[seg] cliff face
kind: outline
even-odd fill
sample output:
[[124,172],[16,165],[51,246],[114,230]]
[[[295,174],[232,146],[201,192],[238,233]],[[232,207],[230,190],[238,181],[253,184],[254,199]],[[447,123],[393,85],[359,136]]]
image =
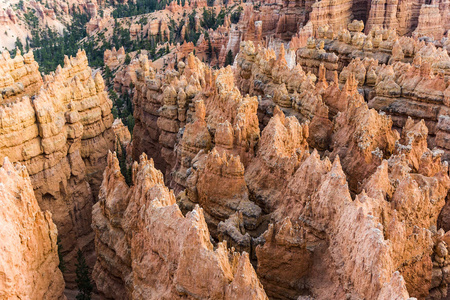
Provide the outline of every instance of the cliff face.
[[[418,24],[413,34],[417,36],[425,36],[433,38],[435,40],[440,40],[443,36],[445,29],[445,24],[443,24],[443,19],[438,3],[433,5],[422,5],[420,10],[420,14],[418,20]],[[443,11],[445,12],[446,10],[444,7]]]
[[396,30],[399,35],[407,35],[413,33],[420,35],[425,35],[439,40],[442,36],[443,31],[449,29],[448,9],[449,5],[448,1],[444,0],[431,1],[419,0],[408,1],[404,0],[398,0],[390,1],[383,0],[379,1],[370,1],[370,9],[367,20],[367,32],[376,27]]
[[312,5],[312,10],[310,14],[310,19],[315,28],[316,29],[324,25],[328,25],[335,30],[345,28],[348,23],[353,19],[352,10],[353,5],[353,1],[345,0],[334,1],[324,0],[316,2]]
[[133,183],[131,187],[127,186],[120,170],[117,158],[111,152],[108,157],[108,165],[104,173],[104,179],[100,193],[100,201],[94,206],[93,215],[94,219],[93,226],[96,236],[97,261],[94,270],[94,276],[99,290],[108,298],[115,299],[127,297],[131,299],[159,299],[163,298],[182,299],[186,297],[222,299],[268,299],[259,281],[246,253],[241,254],[228,250],[225,243],[219,243],[215,249],[210,241],[209,233],[202,210],[198,206],[184,217],[176,203],[174,194],[165,187],[163,180],[162,173],[154,168],[153,161],[142,155],[138,165],[136,161],[133,166]]
[[[93,78],[85,53],[80,51],[75,58],[66,58],[64,68],[58,67],[54,75],[45,75],[43,82],[37,71],[37,66],[31,53],[24,55],[24,66],[19,53],[13,60],[6,57],[0,64],[11,69],[11,64],[16,64],[16,68],[5,75],[9,80],[4,90],[14,90],[13,94],[4,93],[0,106],[0,158],[8,157],[12,162],[19,162],[27,167],[39,206],[43,209],[52,212],[54,221],[58,228],[65,260],[69,263],[65,279],[70,283],[74,283],[74,261],[77,247],[92,252],[91,208],[99,187],[108,149],[112,149],[114,137],[111,127],[113,119],[111,112],[111,102],[108,98],[99,72]],[[23,91],[16,91],[14,86],[24,87]]]
[[58,268],[59,262],[57,248],[57,230],[49,211],[42,212],[35,197],[31,181],[24,166],[18,164],[14,167],[6,157],[0,170],[0,203],[2,207],[0,214],[0,238],[2,242],[2,249],[0,253],[0,272],[1,276],[0,287],[0,299],[63,299],[64,282],[62,274]]

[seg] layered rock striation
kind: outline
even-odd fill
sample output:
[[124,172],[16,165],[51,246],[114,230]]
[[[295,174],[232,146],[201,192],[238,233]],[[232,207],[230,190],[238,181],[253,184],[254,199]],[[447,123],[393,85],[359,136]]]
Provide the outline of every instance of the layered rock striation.
[[380,73],[377,85],[375,87],[375,96],[370,100],[369,105],[374,108],[392,115],[395,127],[400,128],[406,123],[408,118],[419,120],[423,119],[428,129],[428,142],[432,147],[436,147],[444,151],[443,159],[450,160],[450,146],[448,142],[450,131],[446,123],[447,116],[450,114],[450,107],[447,100],[448,87],[446,82],[445,75],[441,73],[437,75],[433,75],[432,64],[418,57],[412,64],[397,63],[389,68],[384,68],[386,72]]
[[0,238],[2,242],[0,254],[0,299],[65,299],[64,292],[64,282],[62,274],[58,267],[59,263],[58,254],[57,237],[58,231],[52,220],[52,214],[48,211],[42,211],[39,206],[34,194],[30,178],[24,166],[18,164],[14,167],[6,157],[0,170],[0,203],[2,207],[0,214]]
[[[274,51],[246,42],[241,44],[235,67],[212,71],[194,57],[190,55],[177,71],[169,70],[146,76],[146,85],[159,78],[163,91],[146,91],[162,101],[156,122],[161,134],[171,123],[178,130],[173,147],[168,147],[158,138],[158,145],[173,156],[164,164],[173,180],[165,180],[178,191],[177,202],[183,213],[195,212],[197,205],[201,207],[214,244],[224,241],[235,249],[247,252],[269,297],[285,299],[304,297],[344,299],[348,297],[378,299],[438,298],[444,296],[448,285],[445,236],[447,218],[445,201],[450,185],[447,163],[442,162],[447,152],[438,149],[428,150],[437,144],[437,133],[429,133],[429,121],[416,117],[399,122],[395,115],[389,116],[372,108],[372,102],[366,103],[365,99],[393,98],[390,87],[404,78],[403,90],[412,85],[410,64],[394,60],[388,67],[371,58],[351,60],[338,74],[339,68],[329,73],[333,80],[327,81],[328,71],[324,64],[318,66],[317,76],[304,70],[300,64],[290,68],[282,50],[277,57]],[[446,78],[443,66],[428,67],[427,84],[441,96],[441,114],[445,114],[445,84],[437,82]],[[425,62],[433,61],[439,51],[421,44],[416,53]],[[349,26],[355,36],[363,36],[361,23],[355,22]],[[411,100],[434,96],[418,88]],[[400,46],[393,43],[392,55],[398,60]],[[181,111],[186,117],[182,123],[178,118]],[[186,106],[179,111],[181,101]],[[160,155],[147,150],[148,155]],[[137,99],[144,105],[150,102]]]
[[[26,54],[23,59],[26,63],[16,71],[11,71],[9,78],[16,80],[11,85],[24,87],[23,91],[11,96],[5,93],[0,104],[0,158],[9,157],[10,161],[22,163],[28,170],[38,203],[41,209],[50,211],[57,226],[63,249],[64,259],[67,263],[66,281],[73,284],[75,279],[74,266],[76,249],[80,248],[92,254],[93,246],[93,234],[90,227],[92,206],[101,182],[101,177],[106,161],[106,152],[114,147],[114,135],[111,128],[113,117],[111,113],[111,103],[104,88],[104,83],[100,73],[93,74],[88,65],[85,52],[80,50],[75,58],[66,58],[64,68],[58,67],[54,74],[44,76],[44,81],[37,72],[37,65],[31,53]],[[20,52],[13,60],[7,59],[0,64],[10,66],[21,59]],[[41,89],[37,90],[38,85],[42,85]]]
[[98,289],[107,299],[155,299],[168,298],[172,299],[197,298],[230,299],[268,299],[245,252],[241,254],[228,250],[225,243],[220,243],[214,248],[210,241],[209,232],[201,207],[197,207],[184,217],[177,205],[174,194],[164,185],[162,173],[155,169],[153,162],[142,154],[139,165],[136,161],[133,166],[133,184],[129,188],[120,172],[118,160],[111,152],[108,157],[108,165],[104,173],[104,179],[100,193],[100,200],[93,208],[93,226],[96,236],[97,261],[94,268],[94,276]]

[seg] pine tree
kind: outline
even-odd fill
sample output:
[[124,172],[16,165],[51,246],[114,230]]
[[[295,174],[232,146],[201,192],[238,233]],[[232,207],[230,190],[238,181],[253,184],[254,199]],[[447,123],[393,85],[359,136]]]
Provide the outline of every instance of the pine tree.
[[122,144],[121,149],[121,154],[119,157],[119,162],[120,170],[125,179],[126,183],[130,186],[132,183],[132,181],[131,168],[128,168],[126,162],[126,158],[127,154],[126,149]]
[[127,65],[130,64],[131,60],[131,58],[129,54],[127,52],[124,63],[125,64]]
[[76,281],[79,292],[76,297],[77,300],[90,300],[93,289],[93,285],[89,274],[89,270],[83,254],[80,248],[77,253],[76,276]]
[[234,61],[234,59],[233,54],[231,50],[229,50],[226,56],[224,65],[225,67],[229,65],[232,65]]
[[109,88],[111,84],[111,80],[113,76],[112,73],[111,68],[110,70],[109,66],[105,66],[105,68],[104,77],[106,81],[106,84]]
[[23,45],[20,39],[17,36],[15,43],[15,47],[19,49],[22,53],[22,55],[24,51],[23,46]]
[[212,55],[213,51],[212,46],[210,39],[208,39],[208,47],[206,51],[207,56],[208,58],[208,60],[211,64],[212,59]]

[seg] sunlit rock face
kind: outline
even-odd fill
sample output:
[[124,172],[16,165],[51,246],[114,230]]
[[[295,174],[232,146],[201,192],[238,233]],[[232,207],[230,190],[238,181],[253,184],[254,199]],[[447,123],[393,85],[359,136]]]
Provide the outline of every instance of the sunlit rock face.
[[0,101],[0,159],[7,157],[13,162],[19,162],[27,168],[40,208],[52,212],[53,220],[58,227],[58,231],[68,269],[65,275],[69,285],[73,285],[75,278],[75,259],[76,249],[80,248],[93,253],[93,233],[90,227],[92,206],[100,185],[103,170],[106,164],[106,155],[108,150],[114,148],[114,135],[112,129],[113,117],[111,113],[111,103],[104,88],[104,83],[99,71],[94,75],[88,65],[85,52],[80,50],[75,58],[66,58],[64,68],[58,67],[54,74],[41,77],[37,70],[37,65],[31,52],[22,57],[19,53],[13,60],[5,53],[0,63],[5,79],[3,85],[3,97]]
[[[201,275],[205,269],[221,282],[223,268],[231,268],[228,285],[238,279],[231,258],[239,253],[252,284],[238,287],[247,298],[303,299],[439,299],[446,296],[448,288],[450,210],[449,204],[448,87],[450,75],[449,42],[443,36],[447,25],[446,1],[354,1],[269,1],[256,5],[246,3],[237,24],[224,23],[221,33],[228,32],[228,43],[221,48],[219,61],[232,49],[234,64],[225,68],[212,67],[189,52],[206,47],[205,35],[200,39],[199,48],[192,43],[183,43],[181,59],[162,69],[142,55],[116,77],[118,91],[128,92],[133,85],[136,125],[133,135],[133,158],[141,161],[133,166],[133,181],[129,187],[120,173],[117,161],[111,153],[100,194],[100,201],[94,208],[97,259],[94,276],[98,289],[108,298],[184,297],[229,298],[227,287]],[[186,265],[199,283],[184,280]],[[190,234],[202,230],[201,243]],[[228,258],[215,266],[215,255]],[[218,293],[213,293],[203,282],[215,287]]]
[[[156,123],[162,133],[180,103],[186,103],[185,111],[177,109],[177,119],[183,113],[186,117],[183,122],[177,121],[178,131],[173,149],[160,139],[156,145],[171,151],[175,162],[165,161],[166,173],[173,177],[165,182],[176,189],[178,206],[187,216],[201,207],[213,243],[225,241],[236,250],[248,253],[251,260],[257,267],[257,275],[269,297],[296,299],[300,296],[327,299],[331,295],[338,300],[349,296],[376,299],[444,296],[448,283],[444,272],[446,257],[445,230],[436,229],[448,225],[445,202],[450,185],[447,163],[442,162],[447,152],[427,147],[437,142],[437,134],[430,133],[428,121],[421,121],[412,114],[400,123],[396,113],[389,117],[386,109],[372,106],[382,97],[394,97],[395,85],[389,82],[411,77],[405,68],[407,41],[392,37],[392,47],[387,57],[391,64],[386,67],[370,56],[355,59],[330,71],[323,62],[317,66],[317,76],[304,70],[300,64],[289,68],[283,51],[276,52],[249,42],[243,42],[234,67],[212,71],[192,55],[177,70],[155,72],[150,68],[145,81],[147,86],[158,77],[165,89],[154,94],[162,103]],[[410,55],[430,61],[437,51],[417,42],[418,47]],[[360,21],[348,25],[350,37],[366,39]],[[376,277],[366,276],[364,272],[350,271],[363,262]],[[429,78],[445,78],[437,75],[440,66],[429,69]],[[104,267],[99,276],[105,283],[109,272]],[[113,259],[109,257],[97,263],[103,265]],[[379,45],[387,45],[390,40],[387,36]],[[143,138],[134,132],[135,139]],[[347,43],[336,38],[336,43]],[[136,74],[145,74],[143,69]]]
[[146,155],[140,156],[140,163],[135,162],[133,166],[133,182],[130,188],[120,172],[119,161],[110,152],[100,193],[100,200],[93,208],[93,224],[97,256],[93,277],[100,292],[109,298],[150,299],[183,299],[187,297],[218,299],[268,299],[249,260],[248,252],[240,254],[228,249],[225,242],[213,247],[210,241],[209,231],[201,208],[197,206],[194,210],[183,216],[176,202],[174,194],[164,185],[162,173],[155,169],[153,161],[147,159]]
[[0,170],[0,203],[2,207],[0,214],[0,238],[2,242],[0,254],[0,299],[66,299],[63,295],[64,287],[64,282],[62,274],[58,267],[59,263],[57,245],[57,229],[52,220],[52,214],[48,211],[42,211],[39,206],[34,194],[30,178],[25,167],[19,164],[15,166],[6,157]]

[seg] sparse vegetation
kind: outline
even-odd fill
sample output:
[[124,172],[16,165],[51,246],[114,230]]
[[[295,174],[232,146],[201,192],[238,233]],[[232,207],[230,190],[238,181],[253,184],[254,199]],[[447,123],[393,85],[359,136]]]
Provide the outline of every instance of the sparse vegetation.
[[[125,179],[126,183],[130,186],[132,185],[132,176],[131,167],[127,167],[126,160],[127,155],[126,148],[123,146],[121,146],[121,150],[120,155],[118,159],[121,172]],[[115,152],[118,153],[118,151]]]
[[231,14],[230,19],[231,23],[235,24],[239,22],[241,14],[243,10],[242,6],[240,6]]
[[135,2],[131,1],[125,4],[118,4],[112,14],[113,18],[121,18],[134,16],[144,14],[150,13],[156,10],[164,9],[169,2],[166,0],[157,1],[159,0],[138,0]]
[[225,67],[229,65],[232,65],[234,61],[234,57],[232,52],[230,49],[227,53],[224,64]]
[[77,300],[90,300],[93,289],[93,284],[89,273],[89,269],[85,259],[82,251],[79,249],[77,253],[76,274],[76,280],[78,291],[79,291],[76,297]]

